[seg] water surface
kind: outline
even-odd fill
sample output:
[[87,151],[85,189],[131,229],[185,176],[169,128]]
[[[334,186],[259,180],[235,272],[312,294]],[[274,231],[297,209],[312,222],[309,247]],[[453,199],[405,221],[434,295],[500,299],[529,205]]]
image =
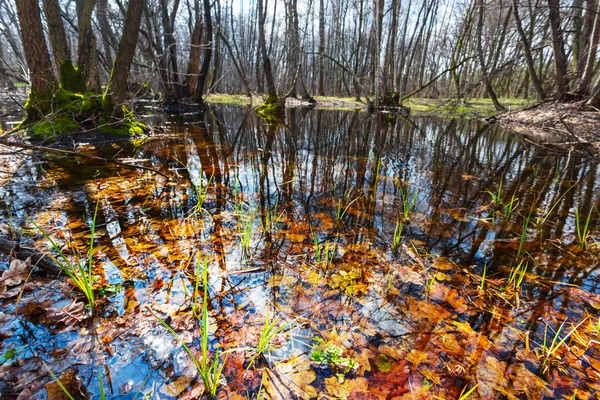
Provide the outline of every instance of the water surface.
[[[236,351],[228,359],[219,396],[230,398],[454,398],[477,384],[470,398],[569,398],[577,390],[579,398],[596,397],[600,367],[597,342],[598,308],[598,183],[597,164],[562,156],[493,125],[463,119],[374,117],[360,112],[288,110],[283,125],[266,125],[246,108],[220,107],[204,115],[154,116],[164,132],[131,150],[117,144],[84,150],[159,171],[169,178],[147,170],[55,158],[44,162],[31,155],[16,156],[5,162],[13,175],[0,177],[0,220],[17,227],[22,238],[34,237],[41,248],[48,243],[26,218],[43,226],[55,240],[77,248],[84,256],[89,244],[91,220],[97,203],[94,267],[104,295],[98,314],[84,322],[85,311],[64,312],[79,296],[65,281],[35,276],[18,302],[14,295],[2,300],[0,391],[12,399],[22,392],[44,399],[50,381],[42,361],[57,375],[72,367],[88,392],[98,396],[100,370],[108,398],[195,398],[202,385],[185,351],[153,315],[166,319],[193,349],[199,349],[200,331],[191,311],[195,281],[193,266],[207,259],[209,274],[209,305],[211,349],[254,347],[266,316],[294,323],[274,340],[277,347],[247,371],[251,351]],[[360,364],[347,374],[310,360],[319,339],[340,349]],[[577,215],[580,233],[589,213],[591,234],[584,247],[577,235]],[[64,311],[49,317],[48,308]]]

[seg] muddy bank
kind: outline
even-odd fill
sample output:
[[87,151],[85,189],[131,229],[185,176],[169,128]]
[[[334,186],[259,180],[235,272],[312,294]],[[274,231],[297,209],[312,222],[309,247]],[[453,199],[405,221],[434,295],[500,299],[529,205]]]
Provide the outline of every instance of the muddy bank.
[[557,149],[572,149],[577,147],[586,152],[600,153],[600,111],[591,107],[587,107],[581,102],[566,103],[552,102],[546,102],[514,112],[503,114],[497,117],[497,122],[504,127],[520,134],[539,145],[551,147]]

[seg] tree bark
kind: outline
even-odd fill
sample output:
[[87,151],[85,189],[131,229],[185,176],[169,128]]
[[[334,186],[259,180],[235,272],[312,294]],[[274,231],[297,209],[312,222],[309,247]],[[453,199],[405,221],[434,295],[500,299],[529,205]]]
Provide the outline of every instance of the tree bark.
[[169,100],[176,102],[181,92],[177,60],[177,45],[174,36],[173,26],[171,22],[176,16],[180,2],[179,0],[175,0],[172,8],[171,15],[169,15],[167,0],[161,0],[161,13],[163,29],[163,38],[164,44],[168,57],[167,65],[169,70],[169,74],[171,79],[169,91],[166,95]]
[[476,41],[479,64],[481,69],[486,90],[495,107],[496,111],[504,111],[505,109],[499,102],[495,92],[492,87],[490,79],[485,62],[482,43],[483,30],[484,14],[484,0],[478,0],[479,14],[477,29]]
[[579,86],[577,91],[583,94],[587,94],[594,74],[594,68],[597,50],[600,40],[600,0],[597,3],[595,20],[587,54],[585,66]]
[[567,73],[567,61],[564,47],[564,43],[561,25],[560,10],[560,0],[548,0],[549,12],[549,18],[551,30],[555,69],[556,89],[556,98],[562,99],[569,89],[569,85]]
[[319,44],[318,48],[319,58],[319,65],[318,88],[318,92],[321,96],[325,95],[324,80],[325,56],[325,9],[324,0],[320,0],[319,13]]
[[79,38],[78,41],[78,58],[77,62],[79,71],[83,74],[87,88],[94,91],[101,91],[97,67],[96,48],[96,42],[91,23],[92,17],[96,2],[96,0],[82,0],[79,16],[78,27]]
[[127,90],[127,83],[130,69],[136,49],[140,27],[142,14],[145,0],[129,0],[125,20],[123,32],[120,41],[107,90],[109,98],[109,105],[113,110],[105,110],[112,112],[114,117],[119,118],[123,117],[123,105],[125,102]]
[[57,87],[57,81],[53,71],[43,30],[38,1],[26,0],[16,0],[17,11],[25,53],[30,72],[31,88],[31,93],[30,98],[33,102],[31,109],[27,111],[27,119],[32,120],[36,120],[42,117],[38,112],[34,110],[37,105],[37,99]]
[[99,26],[103,44],[104,51],[104,55],[107,65],[111,68],[113,67],[114,61],[112,54],[112,48],[115,44],[114,35],[110,26],[108,19],[108,0],[97,0],[96,16],[97,16]]
[[265,19],[265,15],[263,11],[263,0],[258,0],[258,7],[259,21],[258,25],[259,31],[259,47],[261,52],[264,72],[267,86],[268,102],[272,103],[276,103],[278,99],[273,76],[271,64],[267,49],[264,29]]
[[210,66],[212,55],[213,28],[212,24],[210,0],[203,0],[205,28],[206,30],[205,35],[205,41],[202,64],[199,73],[195,95],[195,99],[201,109],[205,109],[206,106],[203,100],[203,94]]
[[588,100],[586,104],[593,107],[600,108],[600,76],[596,81],[594,89],[593,89],[591,98]]
[[525,58],[531,80],[538,97],[538,100],[544,100],[546,96],[543,90],[542,85],[538,77],[533,59],[529,42],[525,33],[522,26],[521,20],[519,16],[517,0],[512,0],[513,7],[513,15],[515,19],[515,24],[522,43]]
[[190,40],[189,61],[187,71],[187,80],[185,92],[187,96],[193,96],[196,91],[197,82],[200,65],[201,47],[203,27],[202,21],[200,17],[199,8],[200,7],[199,0],[195,0],[195,11],[196,9],[194,28]]
[[43,5],[48,27],[48,31],[54,59],[56,71],[60,71],[63,64],[68,61],[71,61],[71,57],[64,26],[60,12],[60,8],[57,0],[43,0]]

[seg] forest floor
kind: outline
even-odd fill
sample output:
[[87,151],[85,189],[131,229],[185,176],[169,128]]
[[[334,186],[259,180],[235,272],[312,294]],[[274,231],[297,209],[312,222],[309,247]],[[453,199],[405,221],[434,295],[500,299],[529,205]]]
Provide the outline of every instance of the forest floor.
[[600,110],[584,106],[582,102],[563,103],[555,102],[546,102],[517,111],[505,113],[497,116],[499,124],[528,138],[539,144],[564,147],[570,147],[581,144],[594,153],[600,153]]
[[[443,99],[413,98],[404,103],[411,111],[411,115],[442,115],[476,117],[487,117],[497,114],[490,99]],[[337,110],[366,110],[367,100],[363,97],[360,102],[353,97],[314,96],[317,102],[316,109]],[[260,96],[253,96],[250,100],[246,95],[212,94],[206,97],[208,103],[259,106],[264,99]],[[501,102],[509,111],[523,108],[531,105],[531,101],[526,99],[515,99],[501,98]],[[286,102],[286,107],[300,107],[306,104],[302,101],[288,98]]]

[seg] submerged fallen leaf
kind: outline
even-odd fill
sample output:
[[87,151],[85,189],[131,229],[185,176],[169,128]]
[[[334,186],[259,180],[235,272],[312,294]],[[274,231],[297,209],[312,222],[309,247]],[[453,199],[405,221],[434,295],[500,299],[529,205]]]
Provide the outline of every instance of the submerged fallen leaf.
[[40,317],[40,321],[45,324],[52,325],[58,325],[63,324],[66,326],[71,326],[76,324],[82,320],[82,316],[84,305],[82,302],[74,302],[64,307],[58,308],[49,308],[45,310],[43,315]]
[[187,376],[181,376],[172,382],[167,382],[159,388],[160,393],[163,393],[164,395],[176,397],[186,390],[191,382],[191,378]]
[[[74,369],[68,369],[62,373],[59,380],[61,384],[74,400],[85,400],[89,398],[89,396],[85,388],[82,383],[78,378]],[[44,385],[47,393],[47,400],[69,400],[69,398],[56,381],[54,381]]]
[[287,399],[292,398],[313,399],[317,397],[317,392],[315,388],[310,385],[316,378],[316,373],[312,370],[309,358],[304,354],[295,356],[286,361],[275,364],[274,371],[267,370],[263,379],[263,387],[271,399]]
[[342,383],[339,382],[338,378],[334,376],[335,377],[325,378],[325,383],[327,392],[332,395],[338,398],[346,398],[352,394],[356,395],[357,394],[362,392],[367,394],[369,392],[368,387],[368,383],[367,379],[363,377],[359,377],[352,379],[347,379]]

